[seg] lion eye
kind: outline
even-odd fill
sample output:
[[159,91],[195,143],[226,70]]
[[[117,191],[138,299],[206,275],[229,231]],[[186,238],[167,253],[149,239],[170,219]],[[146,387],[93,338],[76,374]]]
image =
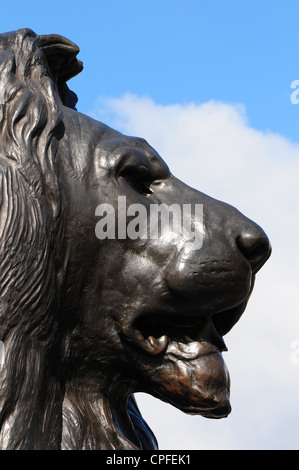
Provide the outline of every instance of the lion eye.
[[152,190],[150,189],[151,181],[149,170],[144,166],[136,166],[138,167],[132,166],[127,167],[119,174],[124,177],[128,184],[136,191],[141,194],[146,195],[151,194]]

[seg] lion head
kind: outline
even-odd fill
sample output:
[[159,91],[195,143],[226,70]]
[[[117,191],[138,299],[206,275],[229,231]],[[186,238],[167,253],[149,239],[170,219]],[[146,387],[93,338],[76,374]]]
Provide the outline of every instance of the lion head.
[[[255,275],[270,255],[269,241],[262,229],[231,206],[216,200],[186,185],[172,175],[168,167],[155,150],[143,139],[126,136],[76,110],[76,96],[65,83],[82,70],[82,63],[76,59],[79,49],[72,42],[58,35],[38,36],[29,28],[0,35],[0,166],[1,192],[0,197],[0,338],[5,349],[5,362],[0,371],[0,440],[2,449],[156,449],[156,439],[142,418],[134,398],[134,392],[147,392],[186,412],[219,419],[230,414],[229,375],[221,354],[226,348],[223,337],[242,315],[252,291]],[[160,206],[179,209],[196,205],[204,210],[200,220],[188,212],[194,235],[201,233],[201,243],[195,248],[183,229],[172,238],[166,230],[157,237],[148,237],[149,225],[141,237],[136,219],[132,237],[125,232],[137,206],[143,208],[146,222],[153,207]],[[110,219],[114,237],[97,234],[98,223],[105,225],[99,215],[108,214],[112,207],[114,220]],[[125,196],[126,209],[120,204]]]

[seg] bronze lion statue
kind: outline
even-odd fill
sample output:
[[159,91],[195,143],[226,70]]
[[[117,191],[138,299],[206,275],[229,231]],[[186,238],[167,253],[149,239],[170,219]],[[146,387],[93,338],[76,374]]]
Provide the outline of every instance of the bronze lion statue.
[[[230,413],[229,375],[221,354],[226,348],[223,337],[239,319],[245,308],[253,288],[255,276],[270,254],[269,240],[262,229],[231,206],[189,187],[173,176],[165,162],[144,139],[126,136],[76,110],[77,97],[66,85],[67,81],[82,70],[82,63],[77,58],[79,47],[59,35],[38,36],[31,29],[24,29],[0,35],[0,124],[1,128],[0,259],[0,339],[5,351],[5,359],[0,369],[0,449],[104,449],[157,449],[156,439],[142,417],[134,398],[136,392],[146,392],[188,413],[213,418],[223,418]],[[139,205],[148,210],[157,205],[182,207],[196,204],[203,209],[201,222],[190,216],[195,234],[202,231],[202,243],[195,249],[182,231],[176,238],[159,237],[97,236],[95,228],[100,220],[96,207],[113,207],[118,218],[113,226],[116,231],[123,214],[118,204],[120,196],[126,197],[127,206]]]

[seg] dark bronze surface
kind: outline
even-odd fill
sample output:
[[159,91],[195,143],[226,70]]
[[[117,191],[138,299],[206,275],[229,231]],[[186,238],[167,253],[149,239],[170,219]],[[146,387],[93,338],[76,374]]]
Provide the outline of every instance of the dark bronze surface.
[[[155,449],[157,445],[155,438],[139,412],[133,394],[139,391],[146,392],[188,413],[213,418],[223,418],[230,413],[229,375],[221,354],[226,348],[222,338],[241,317],[252,291],[256,274],[270,255],[269,241],[262,229],[231,206],[216,200],[186,185],[171,174],[169,168],[153,148],[143,139],[126,136],[75,110],[77,98],[65,82],[82,70],[82,63],[77,60],[78,46],[58,35],[38,36],[28,28],[0,35],[1,216],[0,221],[0,338],[5,347],[5,361],[1,369],[0,406],[0,440],[2,449]],[[117,210],[118,196],[126,196],[127,204],[141,203],[148,210],[152,204],[202,204],[204,237],[201,249],[192,249],[183,237],[178,240],[139,238],[97,239],[95,229],[98,219],[94,209],[100,204],[108,203]]]

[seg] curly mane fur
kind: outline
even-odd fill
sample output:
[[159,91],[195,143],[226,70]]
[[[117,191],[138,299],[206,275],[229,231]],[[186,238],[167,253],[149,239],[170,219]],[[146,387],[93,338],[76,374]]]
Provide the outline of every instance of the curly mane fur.
[[[56,35],[38,36],[29,28],[0,35],[0,261],[0,337],[5,349],[5,364],[0,366],[0,449],[47,449],[136,448],[118,433],[117,426],[112,425],[113,431],[105,431],[105,423],[111,427],[113,420],[109,406],[103,402],[101,409],[95,410],[85,397],[77,393],[72,385],[70,370],[66,370],[65,359],[68,334],[74,329],[76,320],[66,313],[61,304],[61,292],[68,296],[64,283],[67,260],[65,246],[59,176],[56,163],[59,142],[64,136],[63,106],[75,109],[77,97],[66,85],[67,80],[82,70],[82,63],[75,58],[79,51],[76,45],[64,38]],[[142,447],[142,441],[149,441],[144,432],[146,428],[133,397],[128,399],[131,419],[139,433],[138,445]],[[65,394],[66,381],[69,381],[67,398]]]
[[1,235],[0,256],[0,334],[5,346],[5,366],[2,371],[0,397],[0,438],[1,446],[8,449],[59,448],[61,439],[62,415],[62,393],[60,380],[61,344],[63,334],[59,325],[61,321],[59,310],[59,290],[61,282],[58,278],[63,260],[56,250],[55,238],[59,237],[60,227],[59,222],[60,202],[59,187],[54,164],[58,139],[62,131],[62,113],[54,82],[50,74],[45,56],[38,43],[38,38],[31,30],[22,30],[1,36],[0,45],[1,102],[0,109],[1,143],[1,194],[0,231]]
[[[2,447],[12,449],[57,447],[60,427],[59,417],[60,397],[59,375],[58,320],[59,303],[58,298],[59,283],[57,276],[59,258],[55,254],[54,240],[59,234],[59,189],[54,165],[56,148],[62,116],[53,82],[49,74],[44,54],[39,47],[36,35],[31,30],[23,30],[3,35],[0,41],[0,71],[2,92],[0,110],[1,141],[1,201],[0,224],[1,231],[0,260],[0,334],[5,346],[5,366],[2,372],[0,398],[0,437]],[[23,425],[27,422],[27,430]]]

